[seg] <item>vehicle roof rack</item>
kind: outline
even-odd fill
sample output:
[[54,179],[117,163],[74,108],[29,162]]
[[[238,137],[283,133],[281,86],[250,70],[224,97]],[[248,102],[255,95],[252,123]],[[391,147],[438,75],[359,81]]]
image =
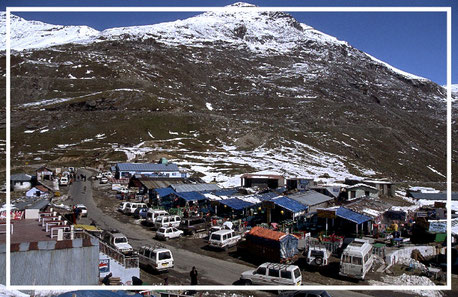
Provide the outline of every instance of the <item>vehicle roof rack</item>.
[[287,269],[290,265],[286,264],[276,263],[270,263],[265,267],[267,268],[271,268],[279,270]]

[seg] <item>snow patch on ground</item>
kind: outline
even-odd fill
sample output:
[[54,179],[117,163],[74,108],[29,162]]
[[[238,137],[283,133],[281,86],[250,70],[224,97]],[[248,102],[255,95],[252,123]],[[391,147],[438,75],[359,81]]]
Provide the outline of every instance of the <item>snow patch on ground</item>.
[[206,103],[206,108],[211,111],[213,110],[212,104],[210,103]]
[[[408,275],[404,274],[400,276],[386,276],[382,277],[382,282],[378,281],[371,280],[368,282],[372,285],[383,285],[406,286],[436,286],[429,278],[422,276]],[[434,290],[401,290],[404,292],[421,296],[430,297],[441,297],[443,296],[442,292]]]
[[28,297],[31,295],[28,295],[16,290],[7,289],[4,285],[0,284],[0,296],[11,297]]

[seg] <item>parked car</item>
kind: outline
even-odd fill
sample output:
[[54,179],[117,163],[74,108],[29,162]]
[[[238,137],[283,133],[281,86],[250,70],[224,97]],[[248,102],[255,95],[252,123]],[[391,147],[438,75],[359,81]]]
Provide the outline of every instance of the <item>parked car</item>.
[[85,205],[81,204],[77,204],[76,206],[75,204],[75,208],[82,210],[81,211],[81,216],[86,217],[87,217],[88,213],[87,208]]
[[133,216],[134,218],[143,219],[145,220],[149,209],[148,207],[140,207],[134,210]]
[[178,238],[183,235],[183,231],[178,229],[174,227],[162,227],[158,229],[156,233],[156,238],[166,240],[174,238]]
[[300,286],[302,282],[302,277],[301,272],[298,266],[294,265],[290,265],[274,263],[267,262],[261,265],[256,269],[243,272],[240,278],[241,282],[246,285],[296,285]]
[[238,241],[242,240],[240,235],[236,235],[234,231],[233,230],[229,230],[225,229],[227,230],[220,230],[215,232],[210,235],[209,242],[208,242],[210,247],[212,247],[226,250],[231,247],[236,246],[238,242]]
[[373,246],[367,241],[360,239],[356,239],[348,245],[342,253],[341,257],[340,268],[339,274],[343,276],[359,279],[364,279],[366,274],[372,266],[374,257],[372,253]]
[[127,237],[123,234],[116,231],[104,231],[102,234],[103,241],[104,241],[111,246],[121,252],[125,254],[129,254],[133,252],[133,248],[132,247],[128,242],[128,241]]
[[139,250],[138,254],[139,256],[139,260],[140,264],[146,267],[150,267],[157,271],[163,271],[174,267],[174,259],[172,253],[169,249],[158,247],[154,247],[142,246]]
[[123,213],[129,215],[134,214],[135,210],[138,208],[147,208],[147,207],[146,203],[136,202],[128,202],[126,205],[124,211],[123,209]]
[[114,177],[113,176],[112,172],[108,171],[103,173],[102,172],[103,177],[110,178]]
[[130,202],[121,202],[119,205],[117,210],[121,212],[125,212],[124,211],[126,208],[129,203],[130,205]]
[[158,217],[163,216],[168,216],[169,214],[168,212],[164,210],[154,209],[149,209],[146,217],[146,221],[147,225],[154,225],[155,222]]
[[308,265],[315,266],[325,266],[328,264],[328,260],[331,255],[331,252],[326,249],[325,247],[319,246],[312,246],[314,247],[309,247],[306,254],[306,261]]
[[97,179],[101,179],[103,176],[101,172],[98,172],[96,176],[94,177]]
[[162,227],[177,227],[179,226],[181,222],[181,218],[177,215],[171,215],[167,216],[161,216],[157,218],[154,224],[156,230],[157,230]]
[[210,228],[210,224],[204,218],[200,217],[195,217],[193,218],[184,218],[181,222],[180,226],[178,228],[184,231],[184,233],[190,235],[190,234],[194,234],[197,232],[201,232],[209,229]]
[[102,177],[99,182],[101,184],[107,184],[108,182],[108,178],[104,177]]
[[66,176],[62,176],[59,180],[59,185],[62,186],[67,186],[69,183],[69,178]]

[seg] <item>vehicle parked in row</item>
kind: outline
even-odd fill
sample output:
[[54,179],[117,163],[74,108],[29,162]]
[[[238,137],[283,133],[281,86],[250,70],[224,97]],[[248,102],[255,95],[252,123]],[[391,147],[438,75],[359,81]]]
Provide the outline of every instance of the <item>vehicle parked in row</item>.
[[169,249],[158,247],[142,246],[138,252],[139,260],[140,264],[146,267],[150,267],[157,271],[164,271],[174,267],[174,259],[172,253]]
[[147,203],[133,202],[128,202],[126,205],[124,210],[123,213],[129,215],[134,214],[135,210],[138,208],[148,208],[146,204]]
[[62,186],[67,186],[69,184],[69,180],[68,176],[62,176],[59,180],[59,185]]
[[358,239],[354,239],[345,249],[342,253],[341,257],[340,268],[339,274],[343,276],[364,280],[366,274],[372,266],[374,257],[372,253],[373,246],[366,240]]
[[227,221],[228,222],[225,222],[221,225],[219,225],[211,226],[209,230],[208,235],[210,238],[211,233],[222,230],[232,230],[232,226],[233,226],[231,222]]
[[294,265],[290,265],[274,263],[267,262],[261,265],[256,269],[243,272],[240,278],[241,282],[246,285],[296,285],[300,286],[302,282],[302,275],[300,270],[298,266]]
[[306,262],[308,265],[315,266],[324,266],[328,265],[328,260],[331,255],[331,252],[326,249],[325,247],[321,246],[313,246],[309,247],[306,253]]
[[113,176],[112,172],[108,171],[103,173],[102,172],[103,177],[110,178],[114,177]]
[[220,230],[215,232],[210,235],[209,242],[208,242],[210,247],[219,248],[219,249],[223,249],[226,251],[231,247],[236,246],[239,241],[241,240],[241,236],[240,235],[236,235],[234,231],[233,230],[229,230],[225,229],[227,230]]
[[191,235],[200,232],[208,230],[210,228],[210,224],[204,218],[200,217],[195,217],[191,218],[184,218],[181,222],[180,226],[178,228],[184,231],[184,234]]
[[147,207],[140,207],[134,210],[133,217],[137,219],[147,220],[146,219],[146,218],[149,208]]
[[95,177],[95,178],[100,180],[103,176],[101,172],[98,172],[96,176]]
[[102,177],[99,182],[101,184],[107,184],[108,182],[108,178],[104,177]]
[[174,238],[178,238],[183,235],[184,232],[174,227],[162,227],[158,229],[156,233],[156,238],[164,240],[166,240]]
[[123,201],[125,202],[121,202],[119,205],[117,210],[120,212],[124,212],[124,210],[125,210],[127,206],[130,202]]
[[181,218],[177,215],[171,215],[167,216],[161,216],[157,218],[154,224],[156,230],[157,230],[162,227],[177,227],[179,226],[181,222]]
[[123,234],[119,232],[115,231],[104,231],[102,234],[102,239],[108,244],[119,251],[125,254],[129,254],[133,252],[133,248],[132,247],[128,242],[128,241],[127,237]]
[[88,213],[87,207],[85,205],[81,204],[79,204],[75,205],[75,207],[76,209],[80,209],[81,213],[82,218],[83,217],[87,217]]
[[164,210],[154,209],[149,209],[146,217],[146,221],[147,225],[154,225],[155,222],[158,217],[163,216],[168,216],[169,214],[168,212]]

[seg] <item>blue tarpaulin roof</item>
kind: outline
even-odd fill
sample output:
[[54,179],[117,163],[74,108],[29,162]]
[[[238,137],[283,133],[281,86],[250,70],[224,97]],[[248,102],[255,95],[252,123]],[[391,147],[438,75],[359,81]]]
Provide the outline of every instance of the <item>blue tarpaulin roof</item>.
[[346,208],[342,207],[341,207],[336,210],[336,216],[340,217],[355,223],[359,224],[372,220],[372,218],[358,213]]
[[198,192],[182,192],[180,193],[175,193],[175,195],[187,201],[196,201],[203,200],[207,199],[204,195]]
[[237,198],[231,198],[233,199],[228,199],[220,200],[219,202],[224,205],[226,205],[231,208],[235,210],[240,210],[250,207],[255,204],[245,201],[241,200]]
[[292,199],[282,196],[284,197],[280,197],[270,200],[273,202],[277,205],[290,211],[294,213],[301,212],[307,209],[309,207],[307,206],[302,204]]
[[179,171],[178,165],[170,163],[166,164],[144,163],[117,163],[116,166],[119,171],[124,171],[145,172],[162,172]]
[[165,197],[173,193],[175,193],[175,191],[173,189],[169,188],[158,188],[154,190],[156,191],[156,192],[159,196],[161,198]]

